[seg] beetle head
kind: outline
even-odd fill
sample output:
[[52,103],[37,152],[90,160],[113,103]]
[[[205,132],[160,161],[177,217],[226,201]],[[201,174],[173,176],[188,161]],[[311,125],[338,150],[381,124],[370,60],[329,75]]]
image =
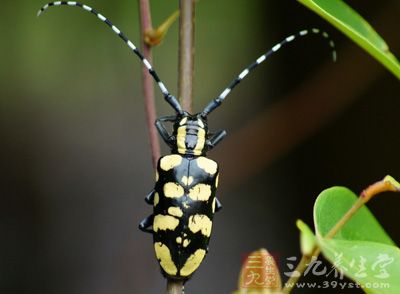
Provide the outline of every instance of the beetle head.
[[182,113],[184,114],[178,116],[174,125],[174,135],[176,139],[176,150],[173,150],[180,154],[193,155],[197,156],[205,154],[206,150],[206,142],[208,131],[207,120],[199,114],[192,115],[186,112]]

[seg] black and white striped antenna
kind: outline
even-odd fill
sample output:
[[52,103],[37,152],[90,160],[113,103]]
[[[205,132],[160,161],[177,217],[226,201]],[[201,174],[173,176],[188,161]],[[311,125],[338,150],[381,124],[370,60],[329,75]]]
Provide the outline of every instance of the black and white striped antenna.
[[172,95],[169,92],[150,63],[142,54],[137,48],[125,35],[120,29],[113,25],[111,21],[91,7],[74,1],[55,1],[57,2],[52,2],[45,5],[39,10],[37,15],[39,16],[46,11],[49,7],[54,6],[61,6],[63,5],[75,7],[79,7],[93,14],[94,15],[112,29],[114,33],[118,35],[128,46],[140,59],[144,65],[148,70],[151,76],[153,77],[164,96],[165,100],[171,105],[178,114],[182,114],[183,112],[181,106],[176,98]]
[[336,61],[336,54],[335,45],[333,41],[326,32],[316,28],[308,30],[303,30],[293,35],[288,36],[282,41],[273,46],[269,51],[259,57],[256,61],[251,64],[240,73],[229,85],[219,96],[211,101],[204,109],[201,115],[205,117],[214,110],[221,105],[224,100],[233,89],[252,71],[274,53],[281,49],[285,45],[301,37],[311,34],[320,35],[326,39],[327,39],[332,52],[332,57],[333,61]]

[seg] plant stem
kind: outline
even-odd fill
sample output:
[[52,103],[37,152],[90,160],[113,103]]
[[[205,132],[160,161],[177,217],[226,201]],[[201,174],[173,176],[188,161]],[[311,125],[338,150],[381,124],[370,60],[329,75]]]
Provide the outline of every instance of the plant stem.
[[[391,192],[399,191],[399,187],[395,186],[386,178],[368,187],[361,192],[360,196],[350,209],[346,212],[343,216],[331,229],[325,236],[324,239],[330,239],[334,237],[360,208],[376,195],[383,192],[393,191]],[[303,255],[300,261],[295,270],[296,274],[291,276],[282,289],[282,293],[289,294],[299,279],[303,274],[309,264],[313,258],[317,258],[321,251],[319,247],[315,246],[310,255]]]
[[[180,9],[179,32],[179,58],[178,81],[178,96],[183,109],[191,113],[192,105],[193,86],[194,64],[194,39],[195,5],[195,0],[180,0],[179,2]],[[168,279],[167,282],[167,294],[181,294],[183,291],[183,282],[179,282]]]
[[180,0],[180,10],[179,33],[179,68],[178,91],[178,96],[183,109],[191,113],[192,105],[193,86],[194,66],[194,40],[195,18],[195,0]]
[[[143,64],[142,69],[143,90],[145,106],[146,117],[146,121],[148,129],[150,142],[151,153],[153,168],[156,168],[157,161],[160,156],[160,147],[158,135],[157,131],[154,125],[156,118],[156,112],[154,95],[153,80],[147,69]],[[152,29],[151,16],[150,9],[149,0],[139,0],[139,4],[141,32],[141,44],[143,55],[151,64],[152,62],[152,58],[151,47],[145,43],[144,38],[145,34]]]
[[297,274],[295,276],[293,273],[285,284],[282,290],[282,293],[290,293],[290,292],[301,276],[307,268],[308,265],[312,259],[314,252],[313,252],[311,256],[312,257],[303,255],[301,259],[294,272]]
[[177,281],[168,280],[167,283],[167,294],[182,294],[183,292],[183,282]]
[[353,205],[346,213],[335,225],[327,234],[324,238],[326,239],[330,239],[334,237],[338,232],[351,218],[366,202],[366,198],[363,197],[359,197],[356,202]]

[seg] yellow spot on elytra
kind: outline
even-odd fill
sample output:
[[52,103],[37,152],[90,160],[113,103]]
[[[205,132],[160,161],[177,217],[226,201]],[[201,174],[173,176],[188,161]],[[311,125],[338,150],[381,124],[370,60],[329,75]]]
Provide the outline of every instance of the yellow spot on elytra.
[[197,155],[201,155],[202,152],[204,148],[206,136],[205,131],[204,129],[198,129],[197,138],[197,142],[196,146],[194,150],[194,154]]
[[199,183],[201,184],[198,184],[189,190],[189,196],[192,200],[203,201],[207,201],[211,195],[211,187],[210,185]]
[[211,234],[212,225],[212,221],[205,215],[196,214],[189,217],[189,229],[194,233],[201,231],[201,233],[205,236],[209,237]]
[[158,182],[159,178],[159,174],[157,170],[156,169],[155,177],[155,181]]
[[165,196],[171,198],[178,198],[183,196],[184,195],[184,191],[183,187],[176,183],[171,182],[167,182],[163,187],[163,191]]
[[160,265],[166,273],[173,276],[177,274],[177,268],[172,260],[171,254],[169,249],[166,245],[161,243],[162,242],[156,242],[155,244],[154,242],[154,247],[157,259],[159,260]]
[[187,117],[185,117],[180,121],[179,125],[184,125],[187,121]]
[[192,176],[186,177],[188,176],[183,176],[181,180],[182,182],[185,186],[189,186],[193,181],[193,177]]
[[219,182],[219,174],[218,174],[215,181],[215,186],[217,189]]
[[185,154],[186,150],[186,146],[185,142],[186,136],[186,126],[181,126],[183,127],[179,127],[177,133],[177,139],[176,137],[177,142],[178,152],[181,154]]
[[216,202],[216,198],[214,198],[212,205],[212,212],[215,213]]
[[174,168],[175,167],[180,165],[182,161],[182,157],[181,156],[176,154],[171,154],[173,155],[168,155],[161,158],[160,163],[160,168],[165,171],[167,171]]
[[182,210],[178,207],[169,207],[168,209],[168,213],[173,216],[180,217],[184,214],[183,213]]
[[153,225],[153,229],[156,233],[159,230],[173,230],[178,226],[179,222],[180,221],[176,218],[172,216],[168,215],[156,215],[154,218]]
[[183,247],[187,247],[190,243],[191,241],[187,239],[184,239],[183,243]]
[[159,202],[159,194],[156,192],[154,196],[154,198],[153,205],[156,206]]
[[206,172],[210,174],[210,175],[214,175],[216,172],[218,167],[216,162],[205,157],[198,157],[196,161],[198,166]]
[[205,256],[206,252],[204,249],[197,249],[194,254],[191,255],[187,260],[185,264],[180,271],[181,276],[188,276],[190,275],[198,268]]
[[176,240],[177,243],[180,244],[182,243],[182,238],[181,237],[177,237]]

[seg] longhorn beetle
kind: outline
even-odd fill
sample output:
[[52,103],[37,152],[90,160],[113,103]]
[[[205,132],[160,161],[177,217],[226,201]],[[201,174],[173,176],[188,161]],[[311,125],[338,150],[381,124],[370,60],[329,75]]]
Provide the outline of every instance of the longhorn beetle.
[[[336,58],[335,45],[326,32],[317,29],[303,30],[286,38],[260,57],[241,72],[218,97],[214,99],[200,112],[196,114],[191,114],[183,110],[175,96],[171,95],[149,62],[143,56],[134,44],[115,26],[108,19],[91,7],[77,2],[70,2],[59,1],[46,4],[38,11],[38,16],[51,6],[67,5],[81,8],[93,14],[112,29],[140,59],[158,85],[165,99],[175,111],[175,115],[161,117],[156,120],[155,125],[161,137],[171,150],[171,154],[159,158],[157,166],[155,187],[144,200],[154,207],[153,214],[141,221],[139,225],[140,230],[154,234],[153,238],[155,253],[163,274],[170,279],[186,281],[191,277],[206,255],[210,238],[214,213],[221,209],[221,203],[215,196],[218,183],[219,169],[216,162],[206,157],[206,153],[214,148],[226,135],[226,131],[222,130],[215,133],[209,131],[207,123],[207,116],[219,106],[227,96],[250,72],[285,45],[301,37],[311,34],[318,34],[327,39],[331,48],[334,62]],[[173,123],[173,131],[171,135],[163,123]]]

